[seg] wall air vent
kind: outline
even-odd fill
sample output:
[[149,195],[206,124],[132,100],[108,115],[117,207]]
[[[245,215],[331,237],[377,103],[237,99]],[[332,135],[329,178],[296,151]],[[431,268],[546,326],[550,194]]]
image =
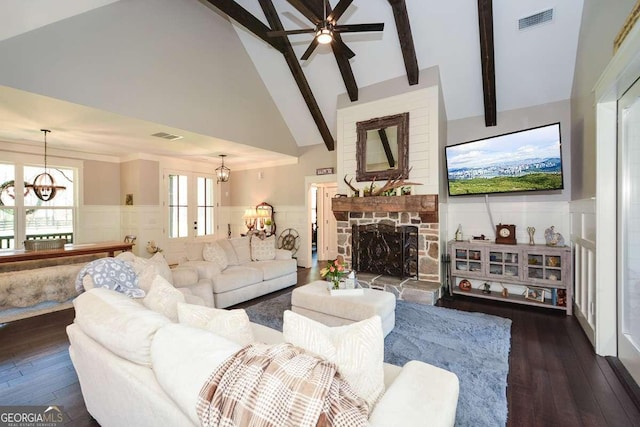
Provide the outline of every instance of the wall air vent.
[[180,136],[163,132],[159,132],[151,135],[151,136],[157,137],[165,139],[172,141],[173,141],[184,138],[182,137],[184,136]]
[[519,30],[522,30],[548,22],[553,19],[553,9],[550,9],[519,19],[518,24]]

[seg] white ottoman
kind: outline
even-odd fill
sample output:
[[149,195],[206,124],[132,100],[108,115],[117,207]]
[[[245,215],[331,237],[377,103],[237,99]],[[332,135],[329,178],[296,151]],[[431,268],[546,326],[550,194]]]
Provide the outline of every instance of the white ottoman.
[[326,281],[316,281],[294,289],[291,296],[292,311],[329,326],[340,326],[363,320],[377,315],[381,316],[383,331],[385,336],[392,331],[395,325],[395,313],[396,299],[394,294],[382,291],[369,289],[363,289],[363,295],[343,296],[332,296],[328,290]]

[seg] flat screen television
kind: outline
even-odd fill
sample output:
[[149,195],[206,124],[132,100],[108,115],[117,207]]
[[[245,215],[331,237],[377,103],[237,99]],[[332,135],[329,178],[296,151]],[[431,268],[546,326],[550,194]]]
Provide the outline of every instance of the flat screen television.
[[546,125],[445,147],[445,151],[449,196],[479,195],[501,193],[563,190],[563,177],[560,123]]

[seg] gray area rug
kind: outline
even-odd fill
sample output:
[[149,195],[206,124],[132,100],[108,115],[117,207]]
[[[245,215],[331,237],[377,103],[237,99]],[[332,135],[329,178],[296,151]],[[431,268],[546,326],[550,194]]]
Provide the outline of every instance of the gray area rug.
[[[385,339],[385,362],[401,366],[410,360],[420,360],[456,373],[460,382],[460,394],[457,407],[456,426],[505,426],[507,418],[507,408],[506,391],[509,362],[511,320],[480,313],[472,313],[438,307],[398,301],[396,309],[396,324],[394,329]],[[291,308],[290,300],[291,294],[287,293],[245,308],[250,320],[282,331],[282,312]]]

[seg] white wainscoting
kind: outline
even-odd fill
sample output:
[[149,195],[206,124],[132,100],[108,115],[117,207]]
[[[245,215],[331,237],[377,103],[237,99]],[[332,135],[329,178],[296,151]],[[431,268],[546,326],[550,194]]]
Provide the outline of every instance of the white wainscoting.
[[74,243],[89,243],[105,241],[121,241],[125,238],[121,231],[120,205],[91,205],[78,208],[77,229],[74,238]]
[[596,299],[596,206],[595,199],[584,199],[571,202],[570,207],[571,222],[572,226],[571,235],[574,257],[574,301],[575,307],[574,314],[591,342],[595,347],[596,321],[596,312],[597,308]]
[[147,258],[151,256],[146,250],[147,242],[154,240],[156,245],[163,249],[163,254],[171,264],[178,261],[174,256],[174,251],[164,233],[162,207],[158,206],[153,206],[135,205],[133,206],[121,206],[120,220],[121,224],[121,234],[120,239],[124,239],[124,235],[135,235],[137,238],[133,251],[136,255]]
[[516,224],[516,235],[518,243],[529,243],[529,238],[526,227],[535,227],[535,244],[545,244],[544,231],[551,226],[555,226],[555,231],[561,233],[565,239],[566,244],[569,244],[570,226],[569,203],[562,201],[544,202],[514,201],[512,196],[508,202],[502,202],[490,197],[489,204],[492,213],[494,224],[490,219],[485,201],[476,201],[470,202],[458,201],[446,203],[446,209],[441,209],[446,215],[445,225],[447,229],[444,233],[447,240],[452,240],[459,224],[461,226],[465,240],[473,236],[484,235],[491,240],[495,240],[495,224]]

